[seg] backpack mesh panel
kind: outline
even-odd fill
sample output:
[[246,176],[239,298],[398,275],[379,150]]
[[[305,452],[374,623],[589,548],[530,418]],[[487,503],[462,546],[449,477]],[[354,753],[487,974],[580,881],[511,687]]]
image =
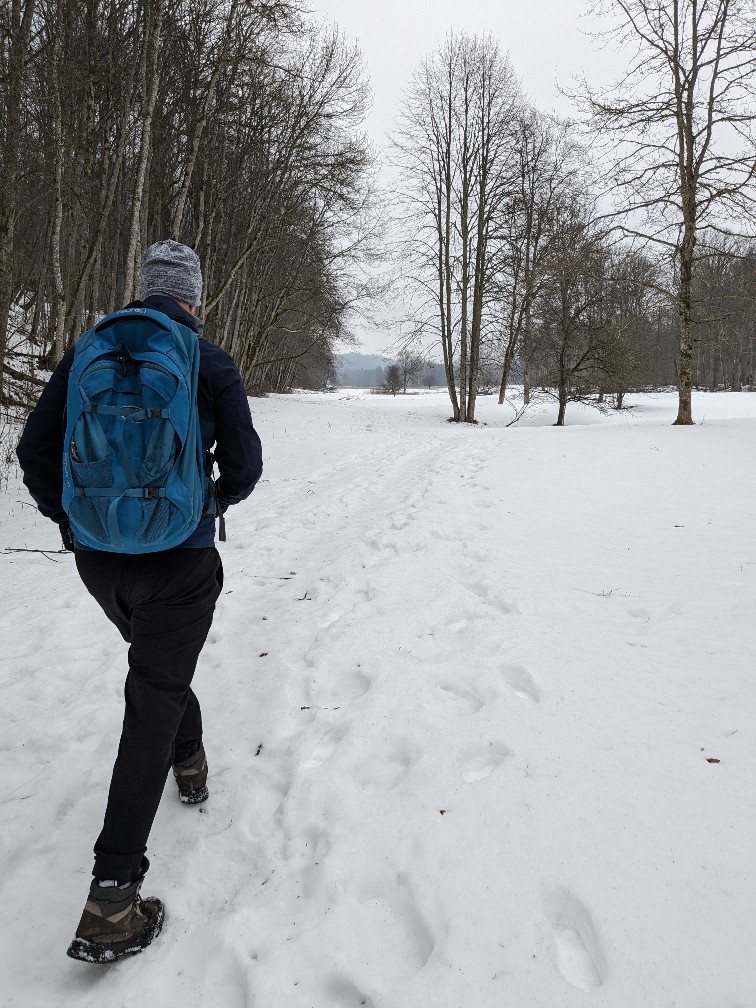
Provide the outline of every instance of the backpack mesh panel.
[[109,456],[104,459],[90,462],[71,462],[75,485],[82,487],[107,487],[112,486],[113,482],[111,458]]
[[168,499],[162,498],[145,504],[142,520],[138,535],[139,542],[146,544],[154,542],[164,536],[167,527],[174,507]]
[[71,507],[75,520],[81,528],[98,541],[104,543],[108,541],[108,534],[106,530],[107,499],[75,498]]
[[174,459],[171,457],[163,469],[156,474],[153,474],[151,469],[146,463],[142,463],[138,475],[138,479],[141,486],[160,487],[165,486],[174,464]]

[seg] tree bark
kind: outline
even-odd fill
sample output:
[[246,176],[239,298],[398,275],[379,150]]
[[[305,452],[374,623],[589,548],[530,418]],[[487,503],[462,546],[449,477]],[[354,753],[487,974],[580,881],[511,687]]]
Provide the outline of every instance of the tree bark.
[[55,34],[52,50],[53,127],[53,162],[54,170],[53,219],[51,241],[51,255],[53,275],[55,289],[53,303],[54,324],[52,345],[49,351],[48,357],[51,369],[58,365],[63,353],[66,313],[66,292],[61,263],[61,240],[63,213],[63,169],[64,155],[62,129],[62,110],[60,68],[61,46],[61,36],[60,25],[56,25],[52,27]]
[[555,426],[564,426],[568,397],[567,386],[560,381],[558,392],[558,417]]
[[159,50],[163,8],[163,0],[154,0],[154,6],[150,11],[145,30],[144,45],[145,49],[143,82],[144,110],[141,122],[141,136],[133,198],[129,237],[125,261],[125,281],[121,300],[124,304],[133,300],[138,272],[138,265],[136,261],[137,246],[140,233],[141,213],[147,167],[152,139],[152,126],[160,77]]
[[198,155],[221,74],[225,64],[229,42],[237,11],[239,0],[232,0],[226,19],[226,23],[222,42],[218,52],[214,57],[214,66],[205,96],[200,117],[197,123],[187,161],[174,215],[172,234],[172,239],[179,242],[186,204]]
[[14,296],[14,250],[22,133],[22,105],[23,83],[27,64],[36,0],[11,0],[10,17],[10,32],[7,41],[7,102],[5,114],[6,127],[3,150],[4,177],[0,186],[0,405],[3,401],[5,385],[4,379],[8,345],[10,314]]
[[695,228],[687,223],[680,254],[680,278],[678,288],[679,344],[678,395],[678,413],[673,425],[690,425],[694,423],[692,415],[692,365],[693,347],[692,324],[692,286],[693,260],[695,245]]

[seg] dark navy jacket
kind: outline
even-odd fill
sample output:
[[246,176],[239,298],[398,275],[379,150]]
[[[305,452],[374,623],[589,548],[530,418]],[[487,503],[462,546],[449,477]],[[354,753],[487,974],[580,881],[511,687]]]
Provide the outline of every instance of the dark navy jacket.
[[[239,373],[231,357],[223,349],[199,336],[200,360],[198,387],[198,408],[203,446],[206,454],[212,450],[221,475],[215,484],[220,511],[247,498],[262,474],[262,454],[260,440],[253,426],[248,402]],[[65,410],[68,380],[74,353],[73,347],[67,352],[54,372],[28,419],[17,450],[25,484],[42,514],[62,526],[68,525],[68,518],[62,508],[62,464]],[[202,323],[167,296],[152,296],[141,302],[133,302],[126,307],[148,307],[162,312],[201,335]],[[181,547],[212,547],[215,539],[215,518],[206,516]]]

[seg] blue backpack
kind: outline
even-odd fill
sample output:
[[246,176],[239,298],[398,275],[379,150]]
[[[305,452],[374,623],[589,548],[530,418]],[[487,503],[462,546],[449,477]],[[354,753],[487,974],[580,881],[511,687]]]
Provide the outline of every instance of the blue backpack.
[[197,334],[161,312],[145,308],[126,308],[105,317],[77,340],[68,386],[63,461],[63,504],[76,540],[90,548],[118,553],[139,554],[165,550],[183,543],[196,528],[204,513],[215,514],[213,480],[205,474],[197,401],[197,388],[200,352]]

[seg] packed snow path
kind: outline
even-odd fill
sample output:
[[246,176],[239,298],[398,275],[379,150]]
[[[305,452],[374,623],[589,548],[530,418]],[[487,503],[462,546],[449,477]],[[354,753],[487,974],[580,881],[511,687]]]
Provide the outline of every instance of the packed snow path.
[[[104,969],[71,962],[63,955],[81,913],[120,727],[126,648],[81,586],[70,556],[3,553],[2,663],[3,775],[1,991],[3,1008],[122,1008],[138,1003],[170,1008],[571,1008],[752,1008],[756,1003],[754,655],[756,396],[700,396],[696,428],[672,429],[673,396],[639,397],[636,412],[606,417],[572,408],[573,427],[553,429],[549,412],[508,430],[492,400],[480,401],[480,428],[443,424],[448,408],[442,395],[387,398],[341,393],[276,397],[251,403],[267,456],[264,479],[249,501],[229,513],[229,541],[221,547],[227,581],[194,684],[204,712],[212,798],[203,807],[180,806],[169,780],[150,843],[152,866],[143,891],[166,901],[166,930],[145,954]],[[0,500],[3,547],[57,550],[55,530],[35,513],[14,477]]]

